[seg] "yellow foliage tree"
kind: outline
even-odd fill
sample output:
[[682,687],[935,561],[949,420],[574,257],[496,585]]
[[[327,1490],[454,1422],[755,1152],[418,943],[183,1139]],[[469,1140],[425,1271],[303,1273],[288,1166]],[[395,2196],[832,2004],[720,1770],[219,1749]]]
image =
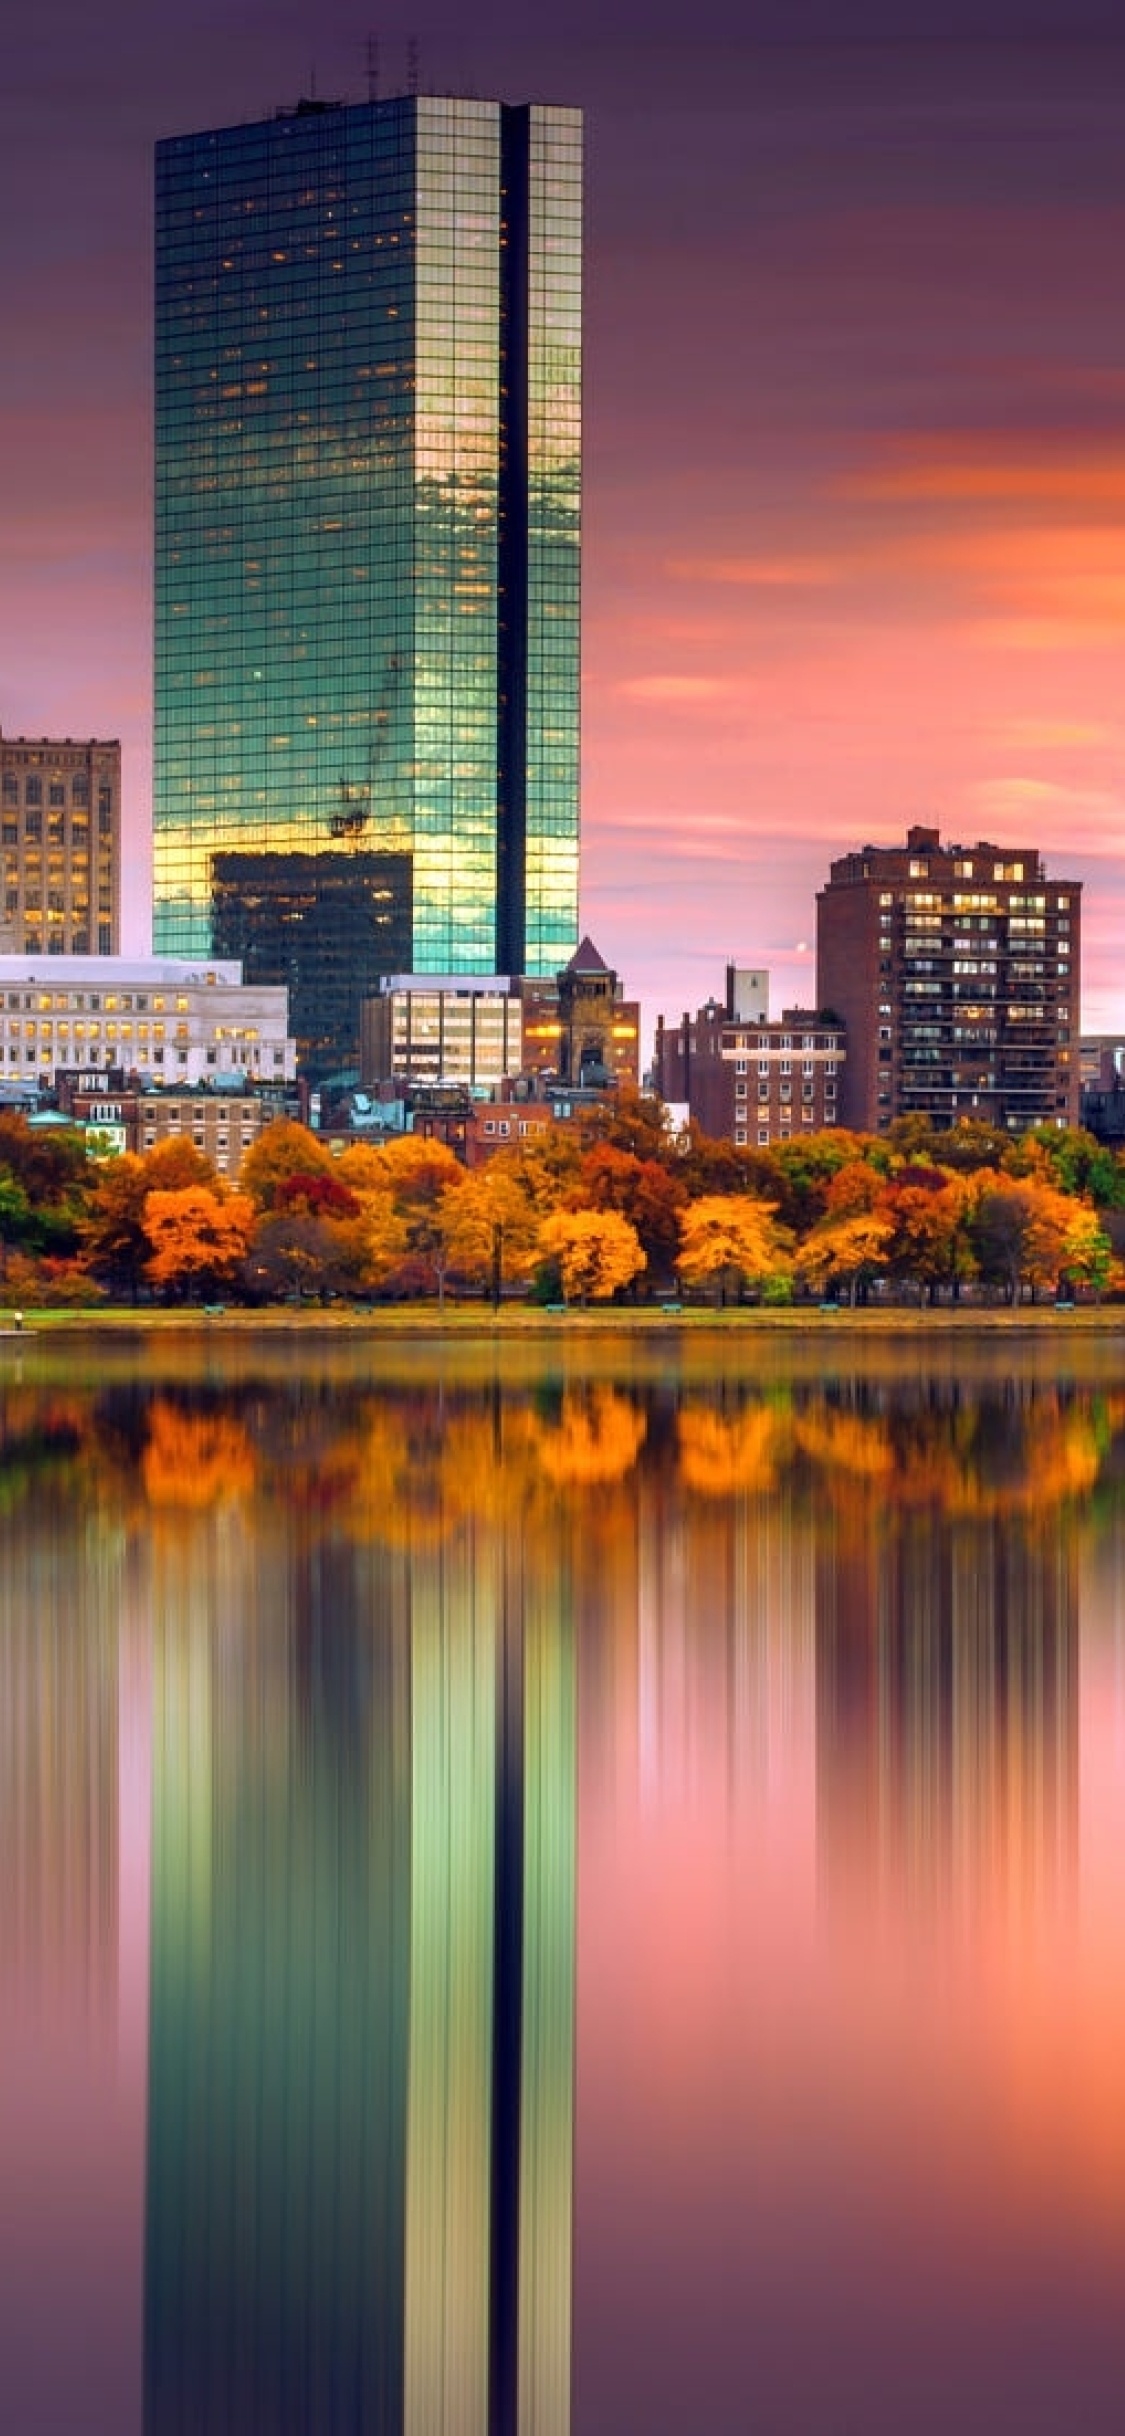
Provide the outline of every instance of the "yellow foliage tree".
[[538,1241],[542,1253],[558,1262],[564,1300],[607,1300],[643,1270],[647,1262],[634,1227],[614,1211],[559,1211],[542,1222]]
[[690,1284],[716,1283],[722,1300],[730,1278],[752,1282],[787,1273],[789,1264],[783,1238],[775,1223],[776,1205],[742,1195],[703,1195],[679,1214],[680,1246],[678,1266],[681,1277]]
[[861,1280],[886,1266],[895,1225],[891,1218],[874,1211],[824,1220],[812,1231],[796,1255],[797,1272],[819,1291],[836,1278],[846,1283],[853,1306]]
[[263,1131],[244,1153],[239,1168],[239,1188],[259,1209],[273,1208],[279,1188],[296,1175],[327,1175],[335,1173],[334,1156],[309,1128],[290,1119],[278,1118]]
[[442,1195],[441,1220],[450,1266],[482,1285],[490,1280],[497,1296],[505,1279],[527,1280],[538,1260],[540,1219],[523,1181],[518,1161],[501,1155],[464,1177],[463,1181]]

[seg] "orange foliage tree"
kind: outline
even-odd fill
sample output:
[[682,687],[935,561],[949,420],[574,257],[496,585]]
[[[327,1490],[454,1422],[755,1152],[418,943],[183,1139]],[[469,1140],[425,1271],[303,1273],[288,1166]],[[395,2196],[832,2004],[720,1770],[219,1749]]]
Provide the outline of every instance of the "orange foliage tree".
[[645,1256],[634,1228],[615,1211],[558,1211],[540,1225],[539,1246],[547,1258],[557,1262],[565,1301],[608,1300],[644,1270]]
[[150,1192],[145,1205],[144,1230],[151,1248],[147,1269],[152,1284],[171,1296],[198,1297],[223,1290],[235,1280],[243,1268],[253,1232],[255,1212],[251,1200],[241,1192],[224,1195],[198,1184],[178,1191]]

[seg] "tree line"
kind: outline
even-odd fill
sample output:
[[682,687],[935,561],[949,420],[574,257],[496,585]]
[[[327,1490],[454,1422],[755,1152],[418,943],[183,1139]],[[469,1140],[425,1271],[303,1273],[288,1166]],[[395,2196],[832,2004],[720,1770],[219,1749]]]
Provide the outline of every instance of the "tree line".
[[901,1119],[879,1137],[826,1129],[756,1150],[710,1139],[697,1129],[670,1138],[659,1101],[624,1092],[570,1127],[502,1152],[470,1172],[444,1144],[415,1134],[336,1151],[298,1122],[275,1120],[246,1152],[233,1184],[185,1137],[167,1139],[146,1153],[91,1161],[77,1129],[35,1127],[13,1114],[0,1115],[0,1248],[6,1305],[421,1298],[528,1295],[550,1304],[687,1298],[784,1304],[808,1299],[954,1301],[971,1292],[1016,1304],[1030,1297],[1125,1295],[1125,1163],[1083,1130],[1041,1128],[1015,1138],[975,1124],[939,1133],[924,1118]]

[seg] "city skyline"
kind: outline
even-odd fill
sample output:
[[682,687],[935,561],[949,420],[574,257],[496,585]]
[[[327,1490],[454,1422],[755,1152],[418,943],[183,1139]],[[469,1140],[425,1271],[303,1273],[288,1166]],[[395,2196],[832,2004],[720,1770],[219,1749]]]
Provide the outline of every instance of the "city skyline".
[[[1086,1025],[1110,1028],[1117,1012],[1113,948],[1124,896],[1118,702],[1121,342],[1112,311],[1125,217],[1120,151],[1122,48],[1104,41],[1109,12],[1088,7],[1068,42],[1061,8],[1010,9],[974,12],[989,40],[969,40],[965,15],[914,19],[917,40],[888,43],[889,12],[868,10],[862,42],[828,45],[826,11],[806,11],[799,42],[776,41],[781,19],[759,7],[740,40],[728,12],[711,6],[689,40],[665,12],[621,11],[597,40],[582,6],[533,37],[495,0],[469,43],[446,29],[422,34],[420,85],[562,101],[586,108],[590,173],[582,922],[634,988],[672,1014],[704,998],[728,954],[773,968],[775,1003],[808,1000],[815,892],[836,852],[932,819],[952,841],[1036,835],[1048,863],[1086,881]],[[2,718],[7,734],[121,733],[135,886],[125,940],[139,946],[149,687],[147,222],[152,140],[179,128],[259,115],[308,89],[314,62],[300,11],[240,1],[219,27],[192,0],[174,20],[183,41],[170,69],[146,17],[120,0],[90,29],[59,0],[17,44],[5,165],[18,195],[47,144],[58,170],[0,261],[6,321],[17,332],[5,424],[10,485]],[[315,29],[318,91],[362,99],[365,29],[331,9]],[[378,66],[387,92],[409,76],[403,26],[384,23]]]

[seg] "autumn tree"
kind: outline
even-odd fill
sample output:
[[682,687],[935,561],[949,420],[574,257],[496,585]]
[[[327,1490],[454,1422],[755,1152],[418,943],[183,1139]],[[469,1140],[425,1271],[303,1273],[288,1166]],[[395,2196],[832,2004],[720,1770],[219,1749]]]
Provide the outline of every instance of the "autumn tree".
[[635,1228],[650,1270],[669,1279],[675,1267],[679,1244],[679,1215],[687,1199],[686,1183],[677,1169],[650,1158],[643,1158],[603,1141],[584,1153],[574,1187],[575,1205],[604,1210],[615,1210]]
[[542,1221],[539,1237],[540,1248],[547,1258],[557,1262],[565,1301],[608,1300],[644,1270],[645,1256],[634,1228],[615,1211],[563,1210]]
[[788,1269],[786,1247],[776,1225],[776,1205],[737,1195],[705,1195],[690,1203],[680,1214],[679,1274],[686,1283],[714,1285],[720,1303],[725,1302],[729,1285],[757,1284]]
[[1076,1265],[1081,1268],[1084,1257],[1093,1257],[1100,1227],[1088,1233],[1082,1226],[1071,1236],[1070,1228],[1077,1215],[1076,1205],[1048,1184],[1031,1175],[1021,1178],[998,1178],[978,1192],[972,1226],[974,1245],[983,1276],[1002,1286],[1010,1303],[1018,1302],[1027,1286],[1034,1301],[1037,1290],[1055,1287],[1066,1271],[1068,1239],[1073,1243]]
[[831,1283],[844,1284],[852,1307],[880,1270],[886,1267],[895,1224],[890,1216],[873,1209],[827,1216],[814,1228],[799,1249],[794,1262],[798,1273],[814,1290],[823,1293]]
[[377,1154],[397,1215],[405,1229],[404,1275],[409,1283],[411,1269],[433,1279],[437,1287],[439,1302],[443,1302],[449,1259],[444,1195],[463,1187],[466,1171],[446,1144],[410,1132],[382,1146]]
[[641,1158],[660,1159],[676,1155],[668,1133],[667,1111],[664,1102],[655,1096],[643,1093],[630,1083],[623,1083],[582,1113],[579,1130],[584,1148],[603,1143]]
[[884,1208],[895,1229],[888,1248],[889,1267],[898,1275],[916,1282],[920,1290],[935,1298],[940,1287],[948,1284],[956,1297],[961,1285],[977,1273],[971,1238],[971,1222],[974,1203],[973,1189],[969,1179],[918,1163],[899,1170],[885,1189]]
[[522,1163],[516,1154],[498,1154],[481,1168],[466,1174],[460,1183],[444,1190],[439,1212],[450,1266],[462,1276],[490,1290],[497,1303],[505,1282],[527,1280],[538,1262],[540,1218],[522,1173]]
[[1115,1154],[1084,1128],[1040,1126],[1031,1129],[1010,1146],[1004,1162],[1008,1173],[1018,1176],[1037,1175],[1074,1199],[1084,1199],[1101,1209],[1125,1209],[1125,1172]]
[[779,1141],[761,1153],[763,1168],[761,1195],[777,1204],[779,1222],[802,1236],[826,1213],[829,1189],[838,1172],[866,1158],[873,1138],[833,1127],[821,1131],[793,1135],[788,1141]]
[[239,1188],[259,1210],[272,1210],[283,1187],[294,1178],[332,1175],[336,1163],[330,1150],[308,1127],[288,1118],[277,1118],[244,1150],[239,1169]]
[[147,1273],[153,1285],[172,1295],[199,1296],[223,1291],[237,1276],[244,1264],[253,1229],[255,1213],[249,1197],[241,1193],[224,1194],[198,1184],[178,1191],[156,1191],[147,1195],[143,1227],[151,1247]]

